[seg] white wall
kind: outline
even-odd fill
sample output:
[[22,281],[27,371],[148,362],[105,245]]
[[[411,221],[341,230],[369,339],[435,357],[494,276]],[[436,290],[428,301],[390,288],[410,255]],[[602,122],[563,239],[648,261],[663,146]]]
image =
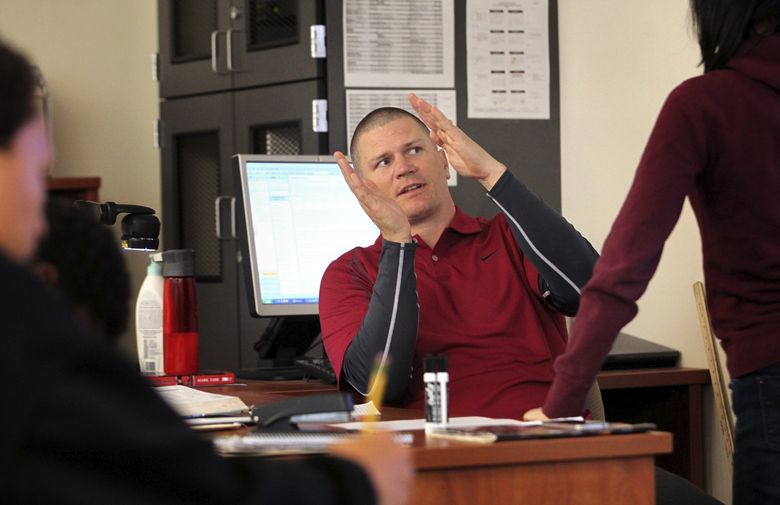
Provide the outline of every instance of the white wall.
[[[151,77],[151,54],[157,50],[156,1],[149,0],[0,0],[0,36],[26,52],[42,70],[54,101],[54,134],[57,154],[54,176],[98,176],[102,178],[101,200],[144,205],[161,210],[159,151],[152,146],[152,124],[158,113],[158,89]],[[136,293],[145,274],[146,256],[139,252],[127,255],[133,278],[133,293]],[[135,343],[132,327],[122,339],[122,347],[133,354]]]
[[[561,95],[562,177],[562,209],[567,218],[600,250],[630,186],[636,166],[660,108],[668,93],[684,79],[700,74],[698,48],[691,27],[685,0],[559,0],[559,27]],[[698,228],[687,203],[683,216],[668,241],[657,273],[639,304],[640,311],[636,319],[626,327],[625,332],[678,349],[682,352],[682,366],[707,367],[691,288],[692,282],[703,279]],[[730,503],[730,483],[708,387],[705,408],[709,490],[719,499]]]

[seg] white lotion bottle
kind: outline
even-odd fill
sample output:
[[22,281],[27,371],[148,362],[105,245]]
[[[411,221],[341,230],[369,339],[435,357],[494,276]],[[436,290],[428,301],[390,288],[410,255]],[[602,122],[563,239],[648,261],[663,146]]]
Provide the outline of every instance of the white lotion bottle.
[[163,334],[163,293],[164,279],[162,275],[162,258],[160,254],[150,254],[150,263],[147,269],[147,274],[142,284],[136,301],[135,316],[136,338],[139,364],[141,373],[147,375],[164,375]]

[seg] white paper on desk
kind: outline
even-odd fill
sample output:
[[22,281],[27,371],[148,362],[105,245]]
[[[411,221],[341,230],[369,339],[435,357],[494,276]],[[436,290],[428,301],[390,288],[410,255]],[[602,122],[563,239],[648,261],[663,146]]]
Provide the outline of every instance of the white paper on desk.
[[237,397],[210,393],[179,385],[165,386],[153,388],[163,399],[170,406],[180,415],[184,417],[199,417],[213,415],[223,415],[237,413],[247,410],[247,405]]
[[362,417],[372,415],[381,415],[380,411],[376,407],[373,403],[373,401],[369,401],[369,402],[361,404],[354,405],[351,414],[354,417]]
[[[472,416],[468,417],[456,417],[450,418],[448,422],[450,428],[473,428],[483,426],[527,426],[539,424],[538,422],[525,422],[513,419],[500,419],[485,417]],[[386,421],[371,423],[372,429],[387,431],[404,431],[421,430],[425,428],[425,419],[412,419],[410,420]],[[330,425],[347,430],[364,430],[370,423],[357,422]]]
[[344,78],[346,87],[377,87],[382,88],[405,87],[454,87],[454,0],[358,0],[343,0]]

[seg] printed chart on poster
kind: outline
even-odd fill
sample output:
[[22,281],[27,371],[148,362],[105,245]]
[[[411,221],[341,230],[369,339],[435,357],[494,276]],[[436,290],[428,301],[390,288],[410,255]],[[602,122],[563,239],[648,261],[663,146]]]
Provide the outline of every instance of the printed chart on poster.
[[509,119],[550,119],[550,84],[548,0],[467,0],[466,15],[467,39],[467,54],[468,118]]
[[[397,90],[381,90],[377,89],[365,90],[348,90],[346,91],[347,117],[347,146],[351,143],[353,131],[362,118],[373,110],[382,107],[397,107],[408,111],[416,115],[407,98],[408,94],[413,92],[423,99],[434,105],[455,123],[457,118],[456,99],[456,90],[416,90],[411,89]],[[447,183],[451,186],[457,186],[457,172],[450,166],[450,178]]]
[[343,0],[344,76],[346,87],[368,87],[391,88],[395,87],[454,88],[454,0]]

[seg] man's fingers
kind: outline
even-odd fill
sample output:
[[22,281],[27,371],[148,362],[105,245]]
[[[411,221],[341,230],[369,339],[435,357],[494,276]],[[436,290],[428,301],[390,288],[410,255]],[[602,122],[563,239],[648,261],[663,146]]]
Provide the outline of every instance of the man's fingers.
[[413,108],[419,113],[426,113],[431,109],[431,104],[420,98],[414,93],[409,93],[408,96],[409,101]]
[[336,160],[339,167],[343,176],[348,183],[350,182],[350,176],[354,171],[352,167],[346,157],[340,151],[336,151],[333,155]]
[[420,116],[423,121],[431,130],[431,139],[439,145],[453,142],[461,138],[462,131],[436,107],[415,95],[414,93],[409,93],[409,99],[410,103]]
[[433,106],[413,93],[409,93],[408,98],[409,102],[418,114],[423,122],[434,132],[436,129],[435,118],[432,114]]
[[426,124],[433,129],[438,129],[442,127],[446,127],[453,124],[439,109],[431,104],[411,93],[409,97],[410,102],[413,107],[418,113]]
[[360,199],[360,191],[366,191],[359,176],[355,172],[346,157],[340,151],[335,151],[334,156],[345,180],[353,193]]
[[[369,208],[376,208],[377,205],[376,198],[372,191],[355,172],[347,159],[340,151],[335,151],[334,156],[344,178],[351,190],[365,211]],[[375,190],[375,185],[373,189]]]

